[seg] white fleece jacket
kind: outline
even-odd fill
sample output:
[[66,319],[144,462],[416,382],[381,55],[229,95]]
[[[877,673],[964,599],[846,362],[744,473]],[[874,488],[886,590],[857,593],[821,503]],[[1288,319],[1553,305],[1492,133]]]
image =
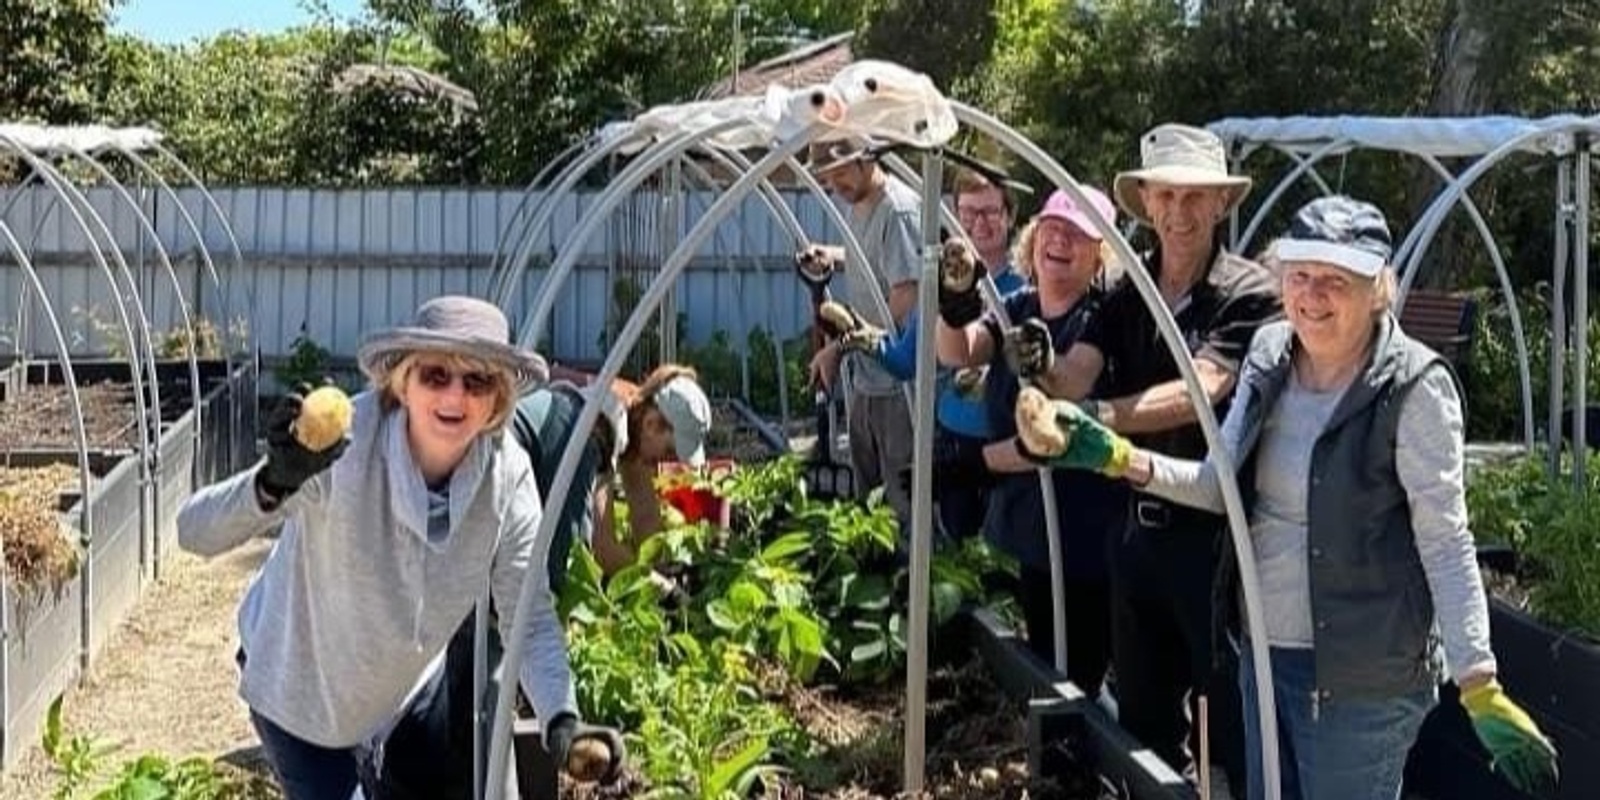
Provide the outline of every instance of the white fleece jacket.
[[530,568],[542,505],[527,454],[504,434],[481,437],[452,476],[449,487],[450,534],[437,544],[427,541],[427,489],[408,449],[405,410],[382,413],[375,393],[357,395],[351,445],[331,469],[315,477],[272,512],[262,511],[254,491],[255,467],[197,492],[179,509],[178,532],[181,547],[206,557],[223,553],[282,524],[281,537],[247,590],[237,617],[246,661],[240,693],[251,708],[298,737],[324,747],[352,747],[386,729],[429,662],[443,649],[487,585],[499,615],[502,641],[517,642],[509,627],[526,576],[536,580],[533,622],[520,644],[525,648],[520,679],[539,719],[547,722],[563,711],[577,713],[563,630],[555,616],[545,568]]

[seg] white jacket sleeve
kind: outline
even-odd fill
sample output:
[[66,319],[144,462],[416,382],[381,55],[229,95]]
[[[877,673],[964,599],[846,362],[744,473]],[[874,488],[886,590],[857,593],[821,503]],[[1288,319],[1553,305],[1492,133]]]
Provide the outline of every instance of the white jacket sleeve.
[[315,477],[271,511],[262,509],[255,490],[256,475],[264,465],[264,461],[233,476],[199,490],[184,501],[179,508],[176,525],[179,544],[184,550],[206,557],[216,556],[238,547],[253,537],[264,534],[281,524],[299,504],[310,502],[321,493],[321,476]]
[[[567,653],[565,632],[557,616],[547,570],[542,563],[534,563],[535,538],[542,514],[540,500],[533,474],[530,470],[523,473],[513,489],[501,542],[492,567],[491,588],[501,637],[506,647],[520,647],[523,653],[519,677],[521,685],[532,704],[542,730],[558,715],[565,712],[578,716],[576,697]],[[525,588],[532,593],[532,604],[525,631],[513,632],[512,628],[519,599]]]

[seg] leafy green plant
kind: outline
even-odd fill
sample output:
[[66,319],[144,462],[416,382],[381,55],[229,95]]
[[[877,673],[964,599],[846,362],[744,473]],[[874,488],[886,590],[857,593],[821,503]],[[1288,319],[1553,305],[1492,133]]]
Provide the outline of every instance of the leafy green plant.
[[[125,761],[100,785],[87,796],[93,800],[264,800],[280,796],[266,781],[229,775],[210,759],[197,756],[176,760],[160,755],[146,753]],[[96,784],[98,776],[105,770],[107,757],[119,750],[119,745],[106,743],[89,734],[66,735],[62,719],[63,697],[57,697],[47,710],[41,748],[53,763],[60,782],[52,797],[56,800],[74,800]]]
[[1528,590],[1530,611],[1549,624],[1600,639],[1600,454],[1589,453],[1587,464],[1588,485],[1581,491],[1564,478],[1553,480],[1546,473],[1545,455],[1537,454],[1476,470],[1467,485],[1468,518],[1479,541],[1510,544],[1519,556],[1517,578]]
[[314,386],[321,385],[329,375],[332,356],[330,352],[311,337],[305,324],[302,324],[298,334],[292,342],[289,357],[274,369],[274,376],[281,387],[290,388],[306,383]]

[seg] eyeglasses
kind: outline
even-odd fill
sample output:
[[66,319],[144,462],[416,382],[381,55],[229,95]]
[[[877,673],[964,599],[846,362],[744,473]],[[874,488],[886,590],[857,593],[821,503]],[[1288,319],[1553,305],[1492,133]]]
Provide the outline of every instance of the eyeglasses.
[[476,397],[489,396],[495,392],[499,384],[499,378],[494,373],[475,371],[466,371],[458,373],[446,366],[435,364],[423,364],[417,366],[414,372],[419,382],[426,388],[437,391],[447,390],[454,383],[459,374],[464,391],[469,395]]
[[957,208],[957,216],[961,219],[967,219],[993,221],[997,221],[1005,217],[1006,211],[1003,207],[975,208]]

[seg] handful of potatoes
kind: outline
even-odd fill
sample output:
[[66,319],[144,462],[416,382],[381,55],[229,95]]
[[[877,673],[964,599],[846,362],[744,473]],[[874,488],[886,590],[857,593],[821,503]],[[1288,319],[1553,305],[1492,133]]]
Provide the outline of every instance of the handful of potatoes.
[[343,391],[333,386],[325,386],[308,393],[302,401],[299,415],[292,424],[293,435],[300,444],[312,452],[322,452],[334,446],[349,433],[353,418],[353,402]]

